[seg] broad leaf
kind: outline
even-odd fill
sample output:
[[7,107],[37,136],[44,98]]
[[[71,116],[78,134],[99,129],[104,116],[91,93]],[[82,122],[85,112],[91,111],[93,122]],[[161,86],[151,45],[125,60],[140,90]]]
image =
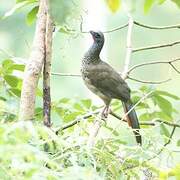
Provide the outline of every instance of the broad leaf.
[[19,80],[16,76],[10,75],[5,75],[4,78],[7,83],[12,87],[17,87]]
[[159,95],[154,95],[154,97],[152,97],[156,100],[155,101],[159,107],[163,112],[164,113],[170,117],[171,117],[172,111],[173,111],[172,104],[166,99]]
[[145,0],[144,7],[144,12],[147,13],[148,13],[152,6],[155,1],[156,0]]
[[120,5],[120,0],[105,0],[107,4],[107,5],[112,12],[115,12],[119,9]]
[[29,26],[30,25],[35,21],[37,13],[38,13],[39,6],[34,7],[27,15],[26,20],[26,22]]
[[177,142],[177,146],[180,146],[180,138]]
[[180,9],[180,0],[172,0],[172,2],[174,2]]
[[4,14],[3,19],[4,19],[12,15],[17,11],[31,2],[27,1],[23,1],[21,2],[20,2],[16,4],[15,5],[13,8]]
[[161,134],[167,136],[165,137],[170,137],[170,134],[168,130],[164,124],[162,124],[164,123],[160,124],[160,130]]
[[180,100],[180,97],[177,96],[166,91],[163,91],[157,90],[153,93],[158,94],[163,96],[167,96],[176,100]]
[[81,101],[84,107],[85,106],[88,110],[90,108],[92,103],[90,99],[85,99],[81,100]]
[[166,0],[159,0],[158,2],[160,5],[164,3]]
[[9,88],[9,92],[14,95],[18,97],[22,96],[21,95],[21,90],[17,88]]

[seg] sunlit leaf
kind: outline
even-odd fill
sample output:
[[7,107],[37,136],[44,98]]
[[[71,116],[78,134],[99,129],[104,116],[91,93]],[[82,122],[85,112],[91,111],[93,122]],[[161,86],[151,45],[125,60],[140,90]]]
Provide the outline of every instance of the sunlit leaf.
[[10,75],[5,75],[4,78],[7,83],[12,87],[16,87],[18,84],[19,80],[16,76]]
[[180,8],[180,0],[170,0],[173,2]]
[[83,105],[84,106],[88,109],[91,107],[92,103],[90,99],[85,99],[81,100],[81,101]]
[[39,6],[34,7],[27,15],[26,20],[26,22],[29,26],[30,25],[35,21],[37,13],[38,13]]
[[9,88],[10,93],[11,93],[16,96],[19,97],[21,96],[21,90],[17,88]]
[[24,71],[25,67],[25,65],[21,64],[13,64],[10,68],[14,70]]
[[170,134],[168,130],[164,124],[163,123],[161,124],[160,125],[161,134],[167,136],[165,137],[170,137]]
[[159,0],[158,2],[159,4],[163,4],[166,0]]
[[155,1],[156,0],[145,0],[144,7],[144,12],[147,13],[148,13],[152,6]]
[[180,138],[177,142],[177,146],[180,146]]
[[168,100],[159,95],[156,95],[152,98],[154,98],[156,102],[159,107],[163,112],[164,113],[168,115],[170,117],[171,117],[172,111],[173,110],[172,105]]
[[69,102],[71,100],[68,98],[63,98],[59,100],[59,103],[61,103],[65,104]]
[[157,90],[153,93],[158,94],[164,96],[166,96],[172,98],[176,100],[180,100],[180,97],[177,96],[166,91]]
[[4,14],[3,19],[8,17],[12,15],[17,11],[31,2],[27,1],[23,1],[21,2],[20,2],[16,4],[15,5],[13,8]]
[[107,5],[112,12],[115,12],[119,9],[121,1],[119,0],[105,0],[107,4]]

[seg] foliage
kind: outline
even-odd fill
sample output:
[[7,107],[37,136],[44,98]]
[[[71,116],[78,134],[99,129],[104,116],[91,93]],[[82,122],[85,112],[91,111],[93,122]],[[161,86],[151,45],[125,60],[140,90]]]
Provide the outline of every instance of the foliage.
[[[42,107],[36,106],[35,120],[33,122],[17,122],[19,97],[20,97],[22,81],[22,73],[24,70],[24,64],[19,63],[12,58],[2,59],[0,67],[0,142],[1,146],[0,161],[0,179],[75,179],[130,179],[132,178],[139,179],[143,177],[164,180],[173,177],[180,180],[180,163],[174,160],[171,164],[167,164],[161,161],[176,157],[179,150],[180,142],[179,136],[173,139],[173,146],[165,146],[171,140],[172,128],[166,123],[174,124],[179,116],[178,107],[175,107],[174,102],[179,103],[180,97],[165,91],[159,90],[152,86],[142,86],[132,92],[132,101],[137,105],[136,109],[141,123],[146,123],[146,125],[142,125],[141,133],[143,136],[143,147],[136,146],[132,130],[123,122],[109,115],[108,121],[103,123],[101,131],[96,140],[96,145],[91,150],[87,145],[90,130],[91,131],[93,122],[100,119],[99,114],[93,113],[101,110],[101,106],[94,106],[90,99],[72,99],[64,97],[52,103],[52,117],[56,116],[56,120],[53,119],[53,129],[46,128],[42,124]],[[70,33],[68,22],[72,20],[77,7],[74,1],[61,1],[61,6],[57,6],[60,1],[51,1],[51,11],[54,18],[59,26],[59,32]],[[26,24],[31,25],[36,19],[38,8],[37,0],[16,0],[16,5],[8,12],[4,14],[4,19],[12,15],[24,7],[28,7],[29,11],[26,16]],[[144,10],[146,14],[154,4],[163,4],[167,0],[144,0]],[[108,6],[112,12],[116,12],[121,6],[121,0],[105,0]],[[120,102],[116,100],[112,102],[112,110],[117,114],[121,115],[122,107]],[[37,95],[42,99],[42,92],[38,88]],[[79,122],[71,127],[67,128],[70,122]],[[180,5],[178,0],[172,0],[178,7]],[[148,94],[150,94],[146,99],[141,98]],[[59,130],[59,135],[54,131]],[[88,114],[92,114],[86,118]]]
[[[108,122],[104,123],[100,134],[97,138],[95,147],[91,149],[87,146],[89,132],[92,126],[92,122],[100,117],[95,114],[84,119],[86,115],[100,110],[101,107],[94,106],[90,99],[84,99],[80,100],[74,99],[64,98],[52,103],[52,112],[57,114],[61,122],[58,126],[50,129],[43,127],[41,123],[42,119],[42,108],[36,107],[36,119],[40,121],[30,122],[16,122],[17,112],[16,110],[12,116],[12,112],[8,107],[5,114],[4,106],[10,106],[9,99],[18,101],[21,82],[20,74],[24,70],[24,65],[15,63],[12,59],[5,59],[1,65],[1,89],[6,89],[6,93],[1,96],[0,102],[5,104],[1,108],[0,140],[1,146],[0,164],[1,168],[0,175],[0,179],[10,179],[13,177],[35,179],[43,178],[50,179],[77,179],[81,178],[96,179],[123,179],[134,176],[137,179],[148,174],[155,178],[165,179],[172,176],[179,177],[179,168],[180,164],[174,164],[167,172],[160,168],[148,159],[155,158],[154,155],[159,156],[163,143],[167,142],[171,134],[171,130],[166,124],[158,123],[155,127],[147,126],[140,131],[143,135],[143,147],[137,147],[131,129],[123,122],[119,122],[110,115]],[[160,120],[172,122],[178,112],[172,104],[171,100],[180,101],[179,97],[168,92],[156,89],[149,86],[142,86],[137,90],[132,92],[132,99],[134,103],[138,103],[137,110],[141,121],[146,122]],[[113,101],[112,106],[113,112],[119,114],[121,107],[120,101]],[[63,130],[67,123],[79,120],[78,124]],[[149,92],[150,94],[147,99],[142,100],[142,97]],[[59,136],[54,132],[60,127]],[[177,141],[177,148],[179,145],[179,141]],[[12,88],[17,90],[12,92]]]
[[[156,4],[161,5],[167,1],[168,0],[144,0],[144,12],[145,14],[148,13],[155,3]],[[120,8],[121,0],[105,0],[106,3],[109,8],[112,12],[118,12],[116,11]],[[180,8],[180,1],[178,0],[170,0],[174,3]],[[134,3],[133,4],[137,2],[133,1],[130,3]],[[124,3],[126,3],[126,0],[124,0]]]

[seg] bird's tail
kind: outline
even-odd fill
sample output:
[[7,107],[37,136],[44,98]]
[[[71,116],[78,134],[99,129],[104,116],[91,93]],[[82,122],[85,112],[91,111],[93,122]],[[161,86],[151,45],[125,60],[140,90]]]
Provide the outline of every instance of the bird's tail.
[[127,118],[126,116],[128,124],[133,129],[135,130],[133,131],[135,135],[137,143],[141,145],[142,143],[141,135],[140,135],[139,131],[140,127],[136,113],[134,107],[133,109],[133,105],[131,101],[127,101],[129,102],[125,102],[121,103],[123,104],[123,106],[125,113],[128,113]]

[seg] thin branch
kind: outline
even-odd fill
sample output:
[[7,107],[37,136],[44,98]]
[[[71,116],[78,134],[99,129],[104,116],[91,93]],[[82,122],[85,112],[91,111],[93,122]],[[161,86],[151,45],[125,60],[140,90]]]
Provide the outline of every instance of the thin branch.
[[[129,76],[127,76],[127,80],[128,79],[141,83],[154,84],[160,84],[168,82],[171,80],[170,78],[165,80],[159,81],[147,81],[141,80],[134,78],[133,78]],[[53,72],[50,74],[64,77],[81,77],[81,75],[80,74],[76,74],[62,73],[57,73]]]
[[[154,121],[148,121],[150,122],[144,121],[146,122],[140,122],[140,125],[151,126],[155,126],[156,124],[156,122],[163,123],[169,126],[171,126],[175,127],[180,128],[180,124],[174,123],[169,122],[158,119]],[[122,117],[119,116],[113,112],[110,112],[111,115],[122,121],[125,121],[126,123],[126,120],[123,120]]]
[[162,84],[170,81],[171,79],[170,78],[165,80],[159,81],[147,81],[141,80],[134,78],[133,78],[129,76],[127,78],[134,81],[141,83],[154,84]]
[[172,138],[175,132],[177,126],[174,126],[169,137],[168,136],[168,140],[159,151],[158,153],[157,151],[157,154],[150,158],[145,161],[149,161],[155,158],[162,153],[167,145],[171,143]]
[[[72,121],[68,123],[63,126],[56,129],[55,128],[55,133],[57,134],[61,131],[65,130],[71,127],[72,127],[77,124],[81,121],[85,119],[87,119],[93,116],[94,115],[96,115],[100,113],[99,109],[98,111],[96,111],[92,113],[84,115],[84,116],[74,120],[75,121]],[[156,122],[163,123],[169,126],[180,128],[180,124],[174,123],[169,122],[161,120],[155,120],[157,121],[152,121],[146,122],[148,121],[138,123],[141,125],[149,126],[153,126],[157,125]],[[111,111],[110,114],[111,115],[116,118],[122,121],[127,123],[127,121],[115,113]]]
[[125,24],[110,30],[104,31],[102,32],[105,33],[109,33],[117,31],[122,29],[128,26],[128,23]]
[[81,75],[80,74],[76,74],[64,73],[58,73],[52,72],[51,75],[63,76],[68,77],[81,77]]
[[178,41],[174,42],[165,44],[156,45],[145,47],[137,48],[132,50],[132,54],[133,53],[146,50],[155,49],[161,48],[174,46],[175,45],[180,44],[180,41]]
[[87,119],[93,116],[94,115],[98,114],[100,111],[95,111],[95,112],[88,114],[87,114],[82,117],[78,118],[73,121],[72,121],[65,125],[61,127],[56,129],[55,132],[57,134],[61,131],[65,130],[77,124],[82,120]]
[[[118,26],[118,27],[108,30],[102,31],[104,33],[109,33],[117,31],[122,29],[128,26],[128,23],[126,23],[126,24]],[[89,33],[89,31],[83,31],[83,18],[84,17],[80,16],[81,21],[80,24],[80,32],[83,33]],[[72,30],[71,29],[71,31],[72,31]]]
[[[177,61],[180,61],[180,58],[178,58],[168,61],[156,61],[148,62],[136,65],[132,67],[128,70],[128,74],[130,74],[130,71],[131,73],[134,69],[144,66],[156,64],[168,64],[172,66],[172,62],[173,63]],[[179,73],[179,72],[176,68],[175,70],[173,66],[173,68],[174,70]]]
[[172,63],[171,61],[170,63],[169,63],[174,70],[178,73],[180,74],[180,72]]
[[151,29],[159,30],[172,29],[180,28],[180,24],[173,25],[169,26],[155,26],[145,25],[136,21],[134,21],[134,24],[141,27]]
[[47,16],[46,29],[45,46],[45,56],[44,60],[43,77],[43,113],[44,125],[47,125],[45,126],[50,127],[51,125],[51,99],[50,88],[50,84],[51,66],[52,48],[52,41],[53,31],[54,29],[52,20],[49,14],[49,9],[47,6],[48,11]]
[[131,15],[129,14],[128,13],[129,18],[128,25],[127,40],[126,49],[127,47],[126,51],[126,55],[125,62],[122,75],[122,78],[125,79],[127,78],[128,70],[129,66],[132,53],[132,37],[133,23],[133,19]]

